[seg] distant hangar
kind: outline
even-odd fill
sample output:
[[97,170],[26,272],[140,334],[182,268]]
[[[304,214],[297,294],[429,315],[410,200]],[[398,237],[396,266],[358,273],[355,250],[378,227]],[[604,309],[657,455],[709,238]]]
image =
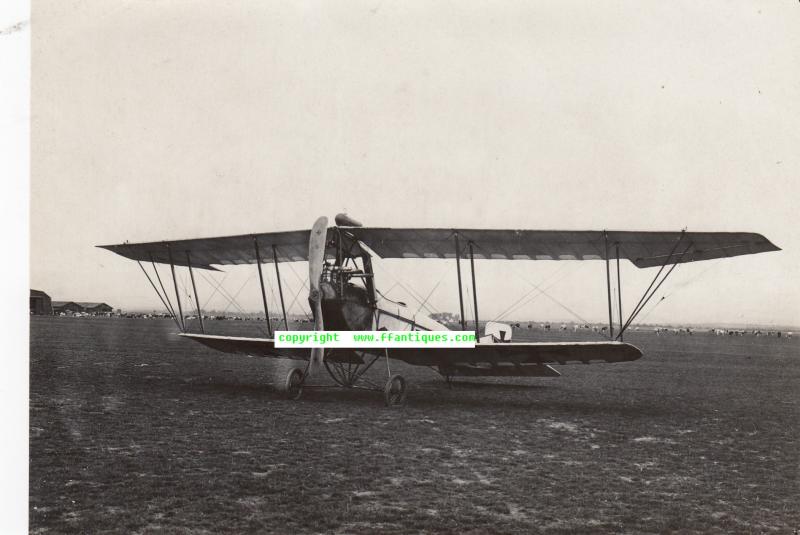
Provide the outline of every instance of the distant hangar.
[[50,296],[44,292],[39,290],[31,289],[30,294],[30,313],[36,315],[53,315],[53,305]]
[[46,293],[39,290],[31,289],[29,305],[30,307],[30,314],[35,315],[84,314],[107,314],[113,312],[113,308],[109,305],[103,302],[85,302],[63,301],[52,301],[51,297]]
[[57,315],[62,313],[71,314],[77,313],[102,314],[110,313],[114,310],[111,306],[105,303],[91,302],[56,301],[55,301],[52,302],[53,313]]

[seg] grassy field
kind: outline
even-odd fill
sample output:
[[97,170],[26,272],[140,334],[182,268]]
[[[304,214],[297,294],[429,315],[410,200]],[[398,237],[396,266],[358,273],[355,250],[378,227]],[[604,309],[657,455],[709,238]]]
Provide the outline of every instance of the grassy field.
[[[648,532],[791,533],[800,526],[800,346],[799,338],[687,336],[634,333],[627,339],[644,350],[645,358],[626,364],[560,367],[563,378],[461,382],[452,391],[429,369],[392,365],[411,382],[407,407],[387,410],[376,392],[317,389],[295,402],[284,400],[280,391],[288,362],[221,355],[172,334],[175,325],[167,320],[32,317],[31,326],[30,532],[98,533],[109,532],[164,533],[242,532],[275,533],[535,533],[643,533]],[[230,329],[253,329],[252,323],[224,322]]]

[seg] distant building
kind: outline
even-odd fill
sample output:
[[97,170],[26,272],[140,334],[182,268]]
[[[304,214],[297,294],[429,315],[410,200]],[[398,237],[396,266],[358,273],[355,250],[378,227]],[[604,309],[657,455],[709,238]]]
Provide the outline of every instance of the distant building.
[[91,314],[104,314],[113,312],[113,308],[109,305],[105,303],[87,302],[81,302],[77,303],[82,307],[84,312]]
[[70,313],[78,313],[83,312],[83,307],[79,304],[75,302],[69,301],[53,301],[52,304],[53,314]]
[[58,314],[62,313],[67,314],[83,313],[90,314],[107,314],[113,312],[113,308],[109,305],[105,303],[91,302],[56,301],[55,301],[52,304],[53,313]]
[[52,301],[49,295],[42,291],[31,289],[30,292],[30,299],[29,303],[30,309],[30,314],[37,315],[53,315],[53,306]]

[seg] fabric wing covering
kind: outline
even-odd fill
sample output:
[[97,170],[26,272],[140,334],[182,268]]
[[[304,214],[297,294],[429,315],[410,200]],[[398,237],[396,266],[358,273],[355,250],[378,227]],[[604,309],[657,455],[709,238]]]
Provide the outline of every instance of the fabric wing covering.
[[[620,259],[626,259],[641,268],[722,258],[780,250],[762,235],[754,233],[726,232],[575,231],[535,230],[437,229],[339,227],[338,230],[360,241],[382,258],[456,258],[455,238],[458,237],[462,258],[466,257],[468,244],[472,242],[474,258],[512,260],[596,260],[616,257],[618,248]],[[273,263],[273,250],[279,262],[306,261],[310,230],[223,237],[100,246],[130,259],[169,264],[171,254],[174,265],[186,265],[190,260],[193,267],[211,269],[216,265],[247,264],[256,263],[256,242],[262,263]],[[335,253],[331,248],[325,256],[332,259]],[[329,239],[338,229],[329,228]]]
[[[614,363],[637,360],[642,354],[638,348],[629,344],[620,342],[603,341],[599,342],[521,343],[477,343],[474,349],[454,348],[434,348],[390,349],[391,357],[413,365],[440,366],[460,364],[496,364],[505,363],[514,365],[533,364],[588,364],[594,362]],[[309,349],[276,349],[272,339],[237,337],[182,333],[181,336],[192,339],[212,348],[223,352],[265,357],[276,357],[309,360]],[[357,353],[350,350],[339,350],[326,359],[330,361],[355,362],[361,363],[365,362]],[[364,353],[376,352],[381,355],[383,350],[364,350]]]
[[293,231],[182,240],[99,246],[132,260],[169,264],[171,253],[174,265],[186,266],[189,260],[194,268],[214,269],[213,265],[255,264],[257,260],[256,253],[256,243],[262,263],[273,263],[273,250],[279,262],[307,261],[310,230]]
[[422,229],[357,228],[350,231],[382,258],[456,258],[454,238],[457,233],[462,248],[472,241],[474,258],[517,260],[590,260],[616,258],[616,246],[619,245],[619,257],[630,261],[640,268],[663,265],[672,253],[671,263],[676,263],[683,252],[681,263],[780,250],[761,235],[752,233],[689,232],[587,231],[530,230]]

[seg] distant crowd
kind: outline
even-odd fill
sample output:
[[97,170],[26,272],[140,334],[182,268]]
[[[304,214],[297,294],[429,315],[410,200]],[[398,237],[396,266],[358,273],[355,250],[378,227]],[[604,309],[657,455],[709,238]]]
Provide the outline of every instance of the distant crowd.
[[[712,328],[707,330],[701,329],[666,327],[645,327],[635,326],[628,329],[632,331],[647,332],[653,332],[657,335],[669,334],[678,335],[692,335],[699,332],[705,332],[720,336],[771,336],[792,338],[794,332],[790,331],[769,330],[765,331],[755,329],[751,330]],[[519,323],[512,323],[512,327],[516,328],[539,329],[545,331],[552,331],[556,330],[577,332],[583,330],[590,330],[596,333],[603,333],[608,330],[608,326],[604,326],[587,324],[566,324],[554,325],[550,323],[542,323],[538,324],[530,323],[525,324]]]

